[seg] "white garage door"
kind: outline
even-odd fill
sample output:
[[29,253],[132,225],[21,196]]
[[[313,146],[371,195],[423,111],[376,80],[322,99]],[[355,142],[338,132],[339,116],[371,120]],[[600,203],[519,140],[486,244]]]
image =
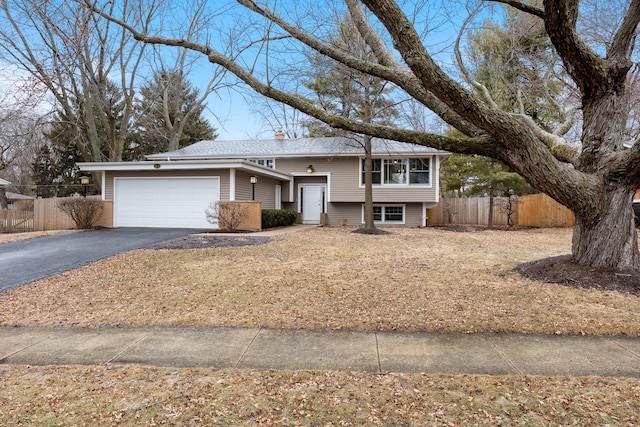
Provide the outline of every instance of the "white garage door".
[[220,197],[220,182],[218,177],[173,177],[169,178],[115,178],[114,183],[114,226],[119,227],[152,227],[175,228],[217,228],[206,220],[205,211],[211,203],[219,201]]

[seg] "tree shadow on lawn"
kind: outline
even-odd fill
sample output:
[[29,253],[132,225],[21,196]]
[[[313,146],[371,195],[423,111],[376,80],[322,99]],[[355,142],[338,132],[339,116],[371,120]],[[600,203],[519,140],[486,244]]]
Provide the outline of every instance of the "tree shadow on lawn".
[[[596,289],[602,291],[617,291],[623,293],[640,296],[640,275],[636,272],[621,272],[584,266],[572,262],[572,255],[563,255],[521,264],[515,267],[514,271],[530,279],[542,282],[551,283],[577,288]],[[504,231],[515,231],[524,229],[520,227],[493,226],[493,228],[473,226],[450,225],[452,226],[437,226],[437,228],[447,231],[460,232],[479,232],[490,229]]]

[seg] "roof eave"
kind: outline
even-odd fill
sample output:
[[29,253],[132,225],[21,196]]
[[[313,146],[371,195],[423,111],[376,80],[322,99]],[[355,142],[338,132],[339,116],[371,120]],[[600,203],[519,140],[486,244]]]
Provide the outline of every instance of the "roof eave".
[[249,172],[282,180],[292,180],[292,175],[246,161],[240,160],[230,160],[203,160],[159,161],[116,162],[95,162],[89,163],[83,162],[78,164],[81,171],[91,172],[114,171],[152,171],[175,170],[209,170],[232,169],[241,169]]
[[[146,157],[151,161],[185,161],[189,160],[198,161],[226,159],[268,158],[284,158],[335,157],[363,157],[365,154],[358,152],[345,152],[341,153],[304,153],[282,154],[255,153],[241,154],[225,154],[215,155],[211,154],[201,155],[185,155],[167,156],[151,155]],[[417,156],[450,155],[450,152],[435,150],[433,151],[379,151],[371,153],[374,156]]]

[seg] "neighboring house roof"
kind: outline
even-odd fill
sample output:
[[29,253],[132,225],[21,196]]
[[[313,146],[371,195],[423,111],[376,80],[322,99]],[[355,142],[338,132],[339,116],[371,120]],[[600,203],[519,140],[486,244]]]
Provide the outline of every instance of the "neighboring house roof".
[[12,200],[32,200],[36,198],[32,196],[29,196],[17,193],[9,192],[7,190],[6,195],[7,199]]
[[[207,140],[196,143],[174,151],[145,156],[150,160],[174,160],[224,158],[256,158],[265,157],[269,158],[296,157],[356,156],[362,156],[363,148],[355,138],[339,137],[319,138],[281,139],[251,140],[233,140],[227,141]],[[372,155],[407,155],[448,154],[446,152],[418,145],[376,138],[372,138]]]

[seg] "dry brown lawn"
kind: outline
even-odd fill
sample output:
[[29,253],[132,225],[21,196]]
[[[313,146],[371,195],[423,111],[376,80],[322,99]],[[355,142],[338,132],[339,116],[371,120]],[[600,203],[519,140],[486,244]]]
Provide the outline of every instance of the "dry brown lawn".
[[0,424],[8,426],[293,426],[529,426],[640,426],[640,381],[631,379],[607,378],[560,378],[507,376],[503,377],[464,375],[456,376],[408,374],[379,375],[353,372],[249,371],[202,369],[171,369],[128,366],[121,367],[17,367],[0,366]]
[[[580,334],[623,334],[637,336],[640,332],[640,297],[609,291],[585,290],[530,281],[510,271],[518,263],[570,252],[571,230],[560,229],[455,233],[436,229],[398,229],[388,236],[353,235],[351,229],[321,228],[284,235],[265,245],[187,250],[141,250],[123,254],[50,279],[0,293],[0,324],[5,325],[193,325],[380,330],[499,331]],[[464,426],[521,425],[640,426],[640,378],[565,378],[561,377],[393,374],[385,375],[352,372],[264,371],[201,369],[174,369],[132,366],[75,366],[41,367],[0,365],[0,425],[173,426],[209,425],[214,426]]]
[[53,230],[49,231],[28,232],[20,233],[0,233],[0,244],[7,243],[24,240],[35,238],[67,233],[73,232],[77,232],[79,230]]
[[350,228],[318,228],[280,236],[266,245],[188,250],[140,250],[127,253],[48,279],[2,293],[0,300],[0,325],[180,325],[369,330],[450,331],[469,333],[481,331],[578,334],[620,334],[637,337],[640,333],[640,298],[632,295],[546,284],[526,279],[510,270],[518,263],[570,252],[571,231],[567,229],[465,232],[459,233],[436,229],[394,229],[390,235],[364,235],[352,233]]

